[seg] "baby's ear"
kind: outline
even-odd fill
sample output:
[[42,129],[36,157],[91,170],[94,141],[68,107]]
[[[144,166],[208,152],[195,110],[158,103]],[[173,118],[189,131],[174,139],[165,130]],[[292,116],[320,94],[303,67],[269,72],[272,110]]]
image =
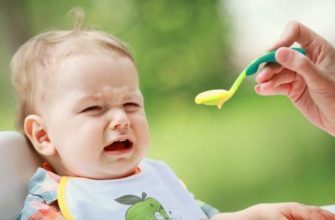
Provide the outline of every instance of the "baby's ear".
[[24,129],[25,133],[28,137],[32,143],[37,152],[42,155],[47,157],[50,156],[54,155],[56,153],[56,149],[55,148],[50,141],[49,137],[42,118],[36,115],[29,115],[25,118],[24,125]]

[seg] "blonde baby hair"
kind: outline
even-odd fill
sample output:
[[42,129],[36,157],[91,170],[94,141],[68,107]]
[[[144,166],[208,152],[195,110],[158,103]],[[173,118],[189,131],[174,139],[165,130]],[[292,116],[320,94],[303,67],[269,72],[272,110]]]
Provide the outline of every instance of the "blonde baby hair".
[[129,50],[125,44],[113,36],[101,31],[83,28],[84,12],[80,9],[76,8],[70,11],[75,20],[72,30],[65,31],[63,30],[50,31],[39,34],[29,40],[19,48],[13,57],[10,64],[11,70],[12,82],[16,91],[17,101],[17,123],[20,130],[23,131],[23,126],[26,116],[38,113],[38,104],[47,98],[51,76],[57,72],[57,65],[68,57],[75,54],[97,52],[103,51],[117,53],[129,57],[134,63],[134,60]]

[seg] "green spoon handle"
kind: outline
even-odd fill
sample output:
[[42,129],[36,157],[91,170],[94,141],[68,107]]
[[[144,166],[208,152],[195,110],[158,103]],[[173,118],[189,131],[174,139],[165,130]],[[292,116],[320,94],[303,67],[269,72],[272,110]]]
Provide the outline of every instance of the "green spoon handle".
[[[248,76],[252,75],[257,72],[258,69],[260,64],[265,63],[277,63],[275,56],[276,50],[274,50],[260,57],[254,61],[247,67],[245,71],[246,71],[246,75]],[[290,48],[297,51],[303,54],[305,54],[305,50],[302,48]]]

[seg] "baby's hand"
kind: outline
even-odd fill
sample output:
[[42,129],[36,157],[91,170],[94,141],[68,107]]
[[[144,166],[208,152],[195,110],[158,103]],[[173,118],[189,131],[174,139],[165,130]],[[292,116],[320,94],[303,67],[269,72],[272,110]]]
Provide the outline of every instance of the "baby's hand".
[[276,203],[274,204],[259,204],[237,212],[231,213],[223,213],[215,216],[210,220],[335,220],[335,215],[329,212],[318,207],[310,206],[297,203]]

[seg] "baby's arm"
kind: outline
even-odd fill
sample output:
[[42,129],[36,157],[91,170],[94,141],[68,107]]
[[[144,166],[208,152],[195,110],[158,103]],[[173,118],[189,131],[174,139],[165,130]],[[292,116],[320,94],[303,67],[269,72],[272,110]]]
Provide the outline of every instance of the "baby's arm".
[[259,204],[237,212],[227,213],[222,213],[214,216],[210,220],[335,220],[335,215],[327,211],[317,207],[309,206],[297,203],[277,203],[275,204]]

